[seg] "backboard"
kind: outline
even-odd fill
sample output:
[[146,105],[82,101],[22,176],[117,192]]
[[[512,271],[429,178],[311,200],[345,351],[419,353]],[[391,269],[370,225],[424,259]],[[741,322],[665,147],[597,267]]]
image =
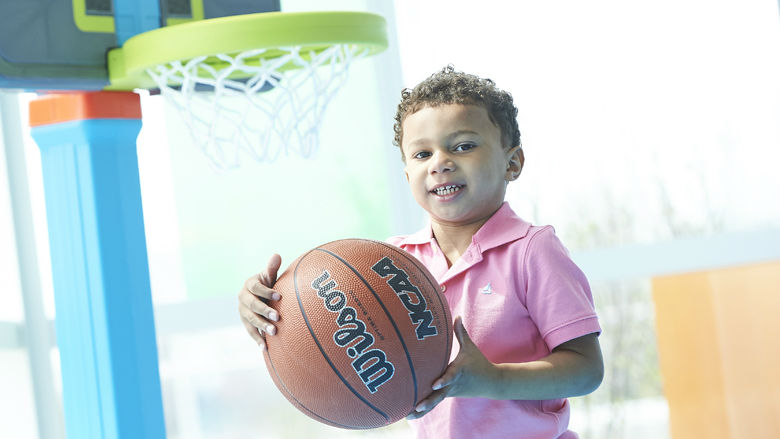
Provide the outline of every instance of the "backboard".
[[[100,90],[109,84],[108,78],[106,55],[109,49],[121,46],[116,34],[115,11],[119,0],[0,0],[0,88],[13,88],[33,90]],[[191,21],[234,15],[281,10],[279,0],[147,0],[158,8],[159,27],[169,26]]]

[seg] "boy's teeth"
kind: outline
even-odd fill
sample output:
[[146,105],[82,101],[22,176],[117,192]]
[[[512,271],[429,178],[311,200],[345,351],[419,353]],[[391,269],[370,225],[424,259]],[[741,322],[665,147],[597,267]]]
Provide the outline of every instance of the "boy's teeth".
[[452,193],[456,192],[460,190],[460,186],[452,185],[446,185],[448,186],[443,186],[435,189],[434,192],[438,195],[448,195]]

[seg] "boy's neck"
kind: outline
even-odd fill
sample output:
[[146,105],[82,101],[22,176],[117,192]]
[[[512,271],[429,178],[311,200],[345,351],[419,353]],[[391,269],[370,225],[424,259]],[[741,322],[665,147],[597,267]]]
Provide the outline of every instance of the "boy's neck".
[[466,251],[470,245],[473,237],[476,233],[487,220],[488,219],[465,225],[450,225],[432,222],[431,226],[433,235],[447,260],[448,266],[452,266]]

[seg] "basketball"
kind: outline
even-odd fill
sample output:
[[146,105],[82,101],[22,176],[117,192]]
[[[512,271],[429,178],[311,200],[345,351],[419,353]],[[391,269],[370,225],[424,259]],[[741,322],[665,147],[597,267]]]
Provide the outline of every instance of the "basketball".
[[315,420],[332,426],[349,429],[365,429],[385,426],[403,418],[414,410],[415,405],[430,394],[433,381],[442,375],[448,363],[452,344],[451,315],[438,283],[427,269],[413,256],[398,248],[381,242],[359,239],[345,239],[324,244],[301,255],[279,277],[273,288],[280,293],[281,299],[270,303],[280,314],[276,335],[266,337],[265,361],[271,377],[284,396],[298,409]]

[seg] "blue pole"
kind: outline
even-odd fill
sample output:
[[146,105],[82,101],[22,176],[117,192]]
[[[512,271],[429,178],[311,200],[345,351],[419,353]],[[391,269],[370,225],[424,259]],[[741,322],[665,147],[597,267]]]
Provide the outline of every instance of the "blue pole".
[[157,0],[114,0],[113,6],[114,12],[115,31],[117,38],[117,45],[122,46],[126,40],[138,34],[151,30],[159,28],[161,19],[160,8],[160,2]]
[[[165,438],[165,432],[140,190],[135,140],[141,128],[139,99],[135,94],[98,92],[62,95],[63,101],[83,98],[82,106],[94,114],[78,114],[69,120],[52,122],[33,127],[32,135],[40,148],[41,154],[55,296],[57,341],[60,353],[66,430],[68,438],[143,439]],[[60,114],[58,99],[47,97],[31,104],[31,112]],[[129,105],[137,106],[137,117],[121,117]]]

